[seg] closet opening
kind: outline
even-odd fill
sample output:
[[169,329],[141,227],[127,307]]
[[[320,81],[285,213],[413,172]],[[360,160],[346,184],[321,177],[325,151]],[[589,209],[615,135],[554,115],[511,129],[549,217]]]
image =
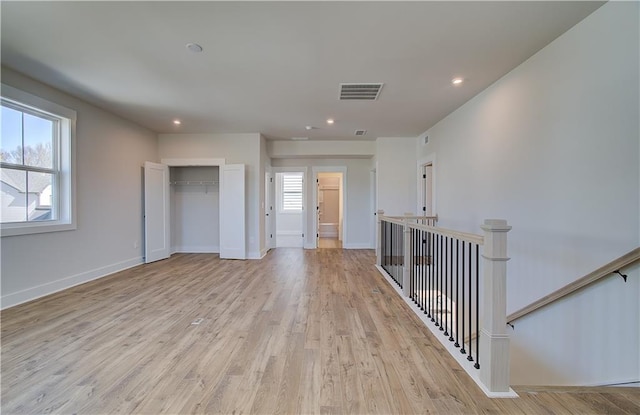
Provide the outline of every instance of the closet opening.
[[220,174],[218,166],[174,166],[169,168],[170,192],[171,253],[220,253],[220,230],[219,226],[220,204],[219,178]]

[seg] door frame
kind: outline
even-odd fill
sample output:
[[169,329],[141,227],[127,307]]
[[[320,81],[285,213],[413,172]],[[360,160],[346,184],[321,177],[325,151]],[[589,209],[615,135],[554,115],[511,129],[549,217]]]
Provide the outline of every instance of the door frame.
[[265,204],[264,208],[265,220],[265,239],[264,246],[267,251],[271,249],[275,248],[275,238],[273,237],[275,229],[275,215],[276,213],[273,209],[275,197],[275,174],[268,170],[265,174]]
[[[271,167],[271,173],[274,180],[274,206],[278,204],[277,195],[277,190],[275,186],[277,186],[276,175],[278,173],[288,173],[303,172],[303,184],[302,188],[303,192],[302,227],[303,241],[303,248],[307,249],[308,226],[307,225],[307,212],[309,211],[308,196],[308,183],[310,182],[308,179],[308,167],[304,166],[298,167]],[[272,230],[274,231],[273,248],[277,247],[277,215],[275,213],[272,219]],[[277,212],[277,205],[273,212]]]
[[[220,167],[219,174],[219,182],[221,179],[221,167],[226,165],[226,159],[222,158],[161,158],[160,163],[169,167],[213,167],[217,166]],[[220,190],[219,193],[218,209],[219,209],[222,201],[222,191]],[[174,253],[172,247],[170,247],[171,253],[172,255]],[[220,222],[217,227],[220,231]],[[219,189],[221,189],[220,185]]]
[[347,166],[312,166],[312,177],[313,175],[312,185],[314,190],[312,193],[312,210],[310,210],[313,220],[312,233],[313,237],[312,240],[313,242],[308,245],[312,249],[317,249],[318,222],[317,218],[318,212],[318,191],[317,187],[318,179],[318,173],[342,173],[341,185],[342,197],[342,209],[343,213],[342,228],[342,243],[343,249],[348,247],[347,232],[347,208],[348,204],[347,181]]
[[432,192],[431,209],[433,217],[437,215],[437,200],[436,159],[436,154],[433,153],[417,161],[417,193],[418,197],[417,200],[417,207],[416,211],[419,215],[423,214],[423,209],[425,198],[426,189],[425,188],[425,184],[423,178],[424,170],[425,166],[430,165],[432,166]]

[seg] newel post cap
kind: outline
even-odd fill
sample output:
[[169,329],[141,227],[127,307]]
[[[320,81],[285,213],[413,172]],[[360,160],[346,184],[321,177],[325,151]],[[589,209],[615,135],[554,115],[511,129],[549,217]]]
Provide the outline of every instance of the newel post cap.
[[513,228],[508,225],[506,220],[500,219],[485,219],[483,225],[481,225],[481,228],[486,231],[501,232],[507,232]]

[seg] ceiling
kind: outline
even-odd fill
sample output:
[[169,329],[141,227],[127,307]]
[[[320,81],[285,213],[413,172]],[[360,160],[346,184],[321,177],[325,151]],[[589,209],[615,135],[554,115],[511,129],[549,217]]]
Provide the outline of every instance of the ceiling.
[[[159,133],[261,133],[270,139],[368,139],[419,135],[601,6],[600,2],[258,2],[1,2],[2,65],[61,89]],[[339,84],[354,83],[385,83],[377,101],[339,101]],[[204,47],[203,53],[193,53],[184,46],[191,41]],[[458,87],[451,84],[453,77],[462,77],[466,81]],[[354,135],[356,129],[368,130],[361,138]],[[174,118],[183,121],[179,127],[173,124]],[[332,126],[326,123],[328,117],[336,120]],[[308,132],[304,126],[317,127]]]

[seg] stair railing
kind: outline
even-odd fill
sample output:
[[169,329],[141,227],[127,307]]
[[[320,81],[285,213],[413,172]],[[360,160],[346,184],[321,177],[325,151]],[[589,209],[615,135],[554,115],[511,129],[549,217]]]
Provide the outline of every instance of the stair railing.
[[[509,386],[509,339],[506,329],[506,286],[507,232],[512,228],[503,220],[485,220],[482,226],[485,235],[477,235],[435,227],[438,217],[398,216],[385,216],[383,211],[378,211],[379,235],[377,247],[377,264],[380,271],[390,277],[398,291],[433,332],[440,334],[439,339],[459,362],[464,361],[463,367],[489,396],[513,396]],[[472,337],[472,332],[479,332],[480,336]]]
[[537,310],[561,299],[606,277],[614,274],[618,274],[626,281],[628,277],[620,272],[622,269],[640,260],[640,246],[619,257],[599,268],[574,281],[507,316],[507,323],[513,326],[513,322]]

